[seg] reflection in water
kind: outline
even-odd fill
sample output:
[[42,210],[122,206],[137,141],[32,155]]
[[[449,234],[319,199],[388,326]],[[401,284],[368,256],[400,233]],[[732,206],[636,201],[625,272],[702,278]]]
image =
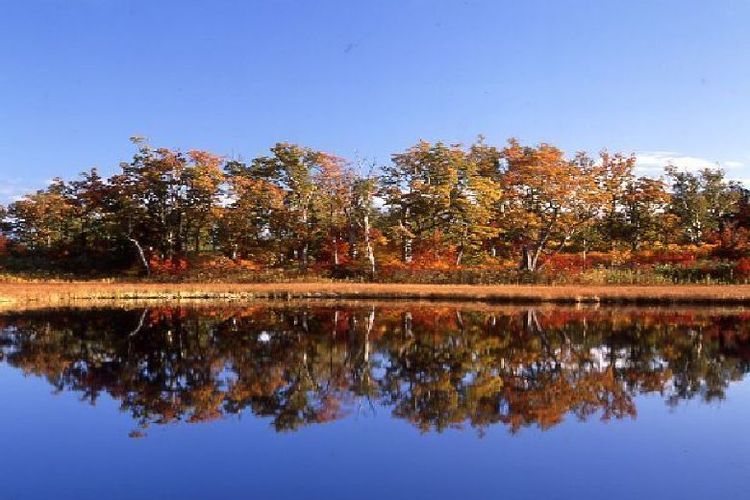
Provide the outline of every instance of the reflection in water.
[[425,431],[470,425],[480,430],[499,423],[515,432],[528,425],[548,429],[570,413],[583,420],[594,414],[604,419],[636,416],[635,395],[659,392],[670,406],[688,398],[721,399],[730,381],[741,379],[748,370],[750,355],[749,313],[652,309],[488,309],[483,310],[407,305],[322,307],[309,305],[239,308],[233,307],[63,310],[0,314],[0,356],[7,365],[44,377],[60,391],[76,391],[93,403],[103,391],[116,399],[141,427],[178,421],[199,422],[248,411],[259,417],[269,417],[277,430],[291,430],[364,412],[387,411]]

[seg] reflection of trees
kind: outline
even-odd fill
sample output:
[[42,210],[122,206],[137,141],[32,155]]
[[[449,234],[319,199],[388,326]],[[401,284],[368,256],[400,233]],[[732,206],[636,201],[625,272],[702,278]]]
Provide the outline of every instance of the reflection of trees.
[[142,426],[180,421],[199,422],[245,411],[270,419],[277,430],[294,430],[301,426],[335,420],[350,411],[369,411],[381,406],[425,431],[469,424],[480,429],[499,422],[516,431],[525,426],[553,427],[571,413],[582,419],[598,414],[604,419],[635,416],[634,395],[659,391],[670,405],[696,396],[708,401],[722,398],[729,381],[740,379],[747,370],[750,357],[750,329],[744,316],[738,314],[708,315],[653,310],[635,311],[553,309],[547,310],[471,311],[429,307],[367,307],[302,307],[185,309],[40,311],[0,316],[0,352],[5,362],[28,373],[44,376],[59,391],[75,391],[94,404],[101,392],[111,395]]

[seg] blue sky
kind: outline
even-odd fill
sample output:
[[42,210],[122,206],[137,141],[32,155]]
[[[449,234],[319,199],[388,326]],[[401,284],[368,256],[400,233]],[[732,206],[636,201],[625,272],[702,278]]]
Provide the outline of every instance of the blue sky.
[[350,157],[373,157],[381,162],[420,139],[468,142],[481,133],[497,144],[514,135],[527,143],[550,142],[568,150],[639,152],[642,167],[652,170],[672,158],[689,167],[720,162],[734,178],[750,178],[750,29],[750,1],[690,0],[598,1],[569,0],[527,1],[364,1],[302,0],[254,1],[0,0],[0,199],[7,199],[26,189],[41,187],[52,176],[70,177],[94,165],[109,174],[133,153],[127,137],[143,134],[155,145],[254,157],[279,140],[297,142]]

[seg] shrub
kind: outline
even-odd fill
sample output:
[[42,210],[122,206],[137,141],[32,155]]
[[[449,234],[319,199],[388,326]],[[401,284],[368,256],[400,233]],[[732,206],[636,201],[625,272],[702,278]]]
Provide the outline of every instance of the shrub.
[[735,264],[734,268],[735,274],[735,279],[746,281],[750,278],[750,257],[743,257],[738,260]]

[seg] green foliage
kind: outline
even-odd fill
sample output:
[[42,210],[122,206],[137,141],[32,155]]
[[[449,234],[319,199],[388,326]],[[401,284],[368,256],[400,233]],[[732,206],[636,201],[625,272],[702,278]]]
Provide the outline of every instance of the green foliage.
[[724,172],[720,169],[702,169],[697,174],[687,171],[681,171],[671,165],[666,167],[666,172],[672,182],[672,201],[670,205],[670,210],[678,219],[681,228],[687,241],[694,244],[704,241],[705,235],[711,232],[719,231],[726,219],[732,216],[736,211],[742,189],[736,183],[727,183],[724,178]]

